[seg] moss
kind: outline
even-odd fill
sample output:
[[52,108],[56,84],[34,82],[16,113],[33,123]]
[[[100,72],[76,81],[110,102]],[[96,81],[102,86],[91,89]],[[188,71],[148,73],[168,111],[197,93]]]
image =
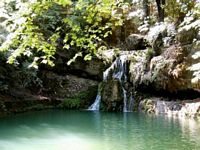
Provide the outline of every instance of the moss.
[[58,106],[61,108],[71,109],[75,109],[80,108],[80,106],[82,102],[82,100],[78,98],[74,97],[76,98],[72,98],[66,99]]
[[89,107],[89,106],[94,100],[96,96],[97,92],[97,87],[95,86],[91,87],[88,90],[80,92],[73,97],[67,98],[60,104],[59,105],[58,107],[60,108],[69,109],[82,109],[80,108],[85,109]]
[[153,49],[152,48],[148,48],[146,55],[146,59],[149,61],[150,61],[154,54],[155,53]]

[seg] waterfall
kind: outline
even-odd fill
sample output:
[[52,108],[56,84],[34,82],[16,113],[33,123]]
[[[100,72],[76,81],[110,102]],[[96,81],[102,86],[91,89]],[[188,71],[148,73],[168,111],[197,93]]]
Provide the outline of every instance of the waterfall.
[[123,112],[128,112],[127,106],[128,102],[127,96],[127,92],[122,86],[123,94],[123,100],[124,104],[123,108]]
[[123,92],[123,100],[124,104],[123,108],[123,112],[131,112],[134,104],[134,99],[132,95],[132,91],[128,100],[127,92],[122,86]]
[[131,93],[129,102],[129,106],[128,111],[132,111],[134,103],[134,98],[132,94],[132,91]]
[[122,55],[118,57],[106,71],[104,71],[103,76],[103,80],[106,81],[107,81],[110,76],[111,72],[112,74],[112,78],[114,79],[118,79],[121,83],[123,78],[125,82],[127,79],[127,75],[126,77],[127,71],[126,67],[127,68],[126,64],[127,60],[127,55]]
[[[110,67],[103,72],[103,81],[106,82],[110,79],[116,79],[120,81],[121,89],[122,87],[123,97],[123,112],[128,112],[132,110],[134,100],[132,96],[132,92],[129,97],[128,99],[128,93],[125,88],[125,84],[127,81],[127,65],[128,55],[126,54],[127,55],[123,54],[125,55],[120,55],[112,64]],[[101,99],[101,94],[100,89],[98,89],[98,93],[96,97],[95,101],[89,108],[89,110],[99,110],[100,103]]]
[[94,110],[99,110],[101,98],[101,91],[100,93],[98,89],[98,93],[96,97],[95,102],[87,109],[89,110],[96,111]]

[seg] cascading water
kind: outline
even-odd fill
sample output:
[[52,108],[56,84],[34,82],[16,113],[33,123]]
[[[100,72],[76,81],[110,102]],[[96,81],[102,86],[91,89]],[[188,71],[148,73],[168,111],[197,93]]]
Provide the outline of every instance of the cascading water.
[[131,111],[133,109],[134,101],[134,96],[133,98],[132,91],[130,95],[129,106],[128,111]]
[[90,110],[94,110],[92,111],[96,110],[99,110],[101,98],[101,93],[99,90],[98,93],[96,97],[95,102],[87,109]]
[[103,76],[103,80],[106,81],[107,81],[110,76],[111,73],[113,75],[111,75],[113,79],[118,79],[121,83],[123,79],[125,83],[126,79],[127,81],[127,75],[126,77],[127,71],[126,67],[127,68],[126,64],[128,57],[127,59],[127,55],[122,55],[118,57],[106,71],[104,71]]
[[[112,64],[109,68],[104,71],[103,76],[103,82],[107,82],[110,78],[111,79],[119,80],[122,90],[123,94],[123,112],[128,112],[132,110],[134,100],[132,96],[132,92],[128,98],[128,93],[125,88],[125,84],[127,81],[127,65],[128,55],[123,54],[125,55],[120,55]],[[100,87],[99,87],[97,96],[94,103],[89,107],[89,110],[99,110],[100,103],[101,99],[101,96]]]
[[123,112],[128,112],[127,105],[128,101],[127,96],[127,92],[122,86],[123,94],[123,101],[124,103]]

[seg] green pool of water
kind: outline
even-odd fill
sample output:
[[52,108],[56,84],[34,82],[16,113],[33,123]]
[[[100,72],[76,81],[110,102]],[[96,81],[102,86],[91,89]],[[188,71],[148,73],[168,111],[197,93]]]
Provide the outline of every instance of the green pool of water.
[[176,119],[159,116],[152,116],[136,113],[109,113],[101,112],[79,111],[70,111],[53,110],[49,111],[33,112],[31,113],[21,114],[4,118],[0,118],[0,150],[200,150],[200,122],[189,119]]

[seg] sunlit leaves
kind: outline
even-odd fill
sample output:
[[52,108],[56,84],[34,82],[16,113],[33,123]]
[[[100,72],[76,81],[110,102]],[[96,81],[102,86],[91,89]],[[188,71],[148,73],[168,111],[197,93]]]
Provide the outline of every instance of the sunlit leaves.
[[118,8],[119,2],[117,4],[115,0],[79,0],[75,2],[70,0],[59,0],[51,1],[44,0],[40,1],[36,1],[27,5],[29,12],[25,12],[20,15],[24,18],[24,22],[17,26],[14,32],[14,37],[1,48],[5,51],[5,50],[9,51],[9,55],[8,62],[13,63],[22,57],[32,63],[28,66],[36,67],[39,63],[46,64],[53,66],[54,56],[59,47],[60,49],[67,50],[76,49],[75,55],[70,61],[69,59],[68,65],[75,61],[77,57],[83,57],[84,60],[91,60],[98,50],[102,46],[106,47],[108,45],[103,42],[106,38],[112,34],[112,28],[116,26],[120,26],[123,24],[123,20],[119,14],[112,12]]
[[[64,48],[69,49],[71,48],[69,47],[75,47],[86,53],[84,60],[91,60],[93,55],[97,54],[96,53],[98,48],[102,46],[102,43],[104,46],[103,40],[107,37],[112,34],[112,27],[115,26],[119,26],[123,24],[123,20],[118,18],[118,16],[113,15],[112,11],[116,8],[116,4],[114,0],[109,1],[103,0],[89,1],[83,0],[79,0],[73,9],[73,13],[69,16],[63,19],[63,21],[69,29],[71,31],[67,33],[65,37],[64,42],[65,43]],[[72,62],[70,61],[69,65]],[[74,56],[73,61],[75,57]]]
[[194,6],[195,2],[192,0],[168,0],[167,2],[166,0],[165,10],[167,14],[167,16],[171,19],[175,21],[177,21],[177,19],[179,19],[189,12]]
[[85,61],[88,61],[92,59],[92,58],[91,54],[87,54],[84,58]]
[[64,6],[71,5],[72,3],[72,1],[70,0],[56,0],[57,3]]

